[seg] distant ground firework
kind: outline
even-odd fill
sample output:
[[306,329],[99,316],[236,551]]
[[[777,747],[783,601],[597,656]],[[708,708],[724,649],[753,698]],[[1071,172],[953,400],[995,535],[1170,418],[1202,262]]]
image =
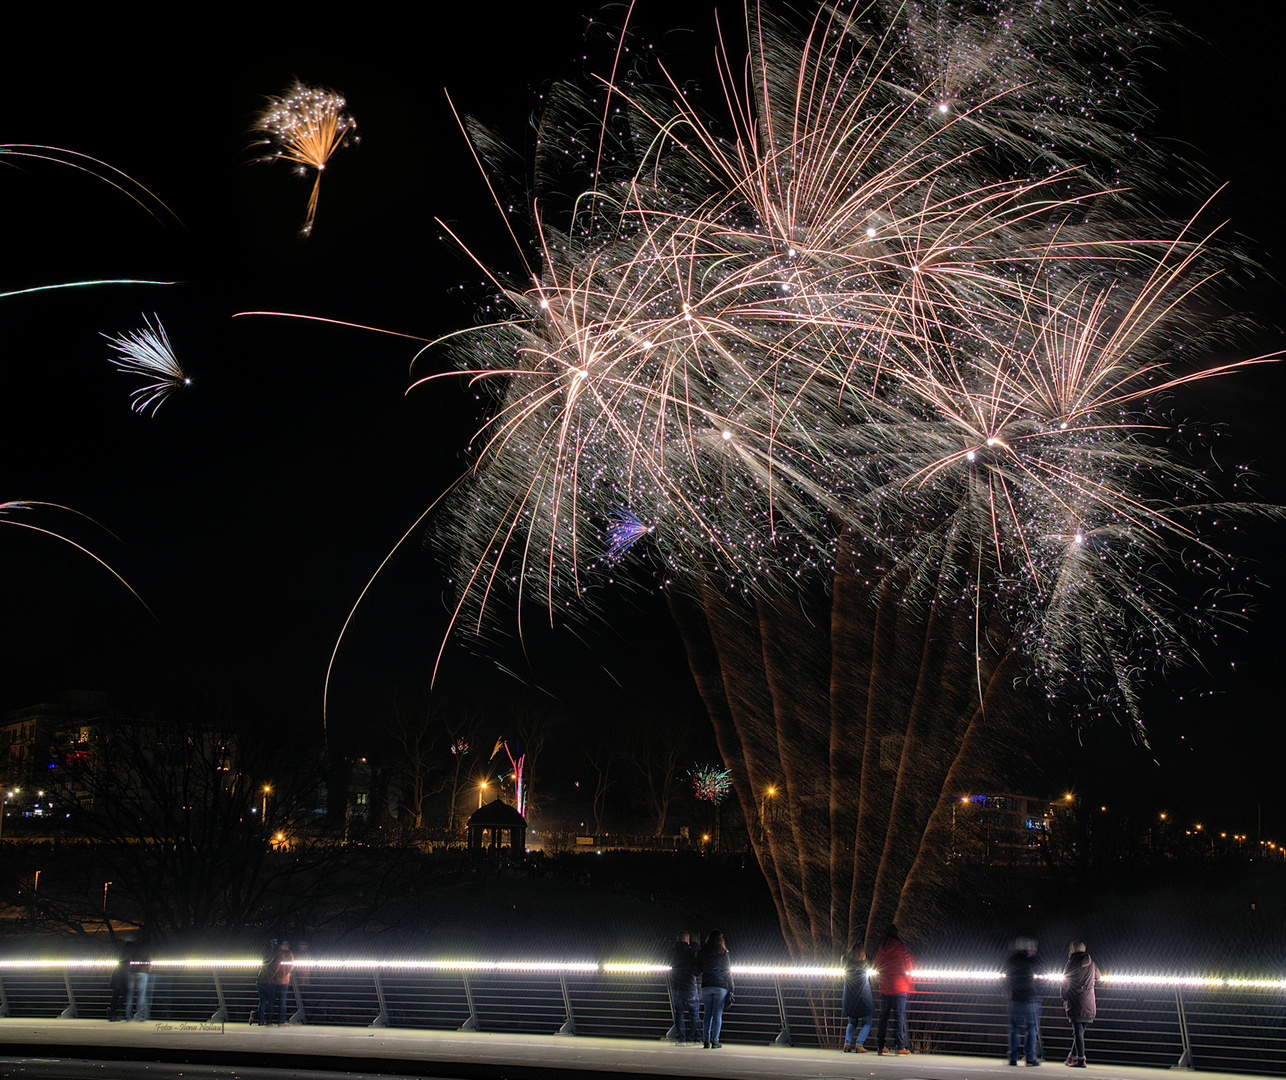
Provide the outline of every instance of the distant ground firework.
[[167,397],[178,388],[189,385],[191,381],[181,367],[159,318],[154,315],[155,325],[144,315],[145,327],[115,337],[103,334],[117,355],[111,359],[112,364],[126,374],[146,378],[146,382],[131,392],[131,408],[137,412],[154,414]]
[[317,209],[321,176],[332,155],[341,147],[357,142],[355,120],[345,111],[346,101],[341,95],[329,90],[307,86],[297,82],[291,90],[279,97],[271,97],[255,122],[255,131],[263,136],[261,144],[270,148],[260,159],[264,161],[285,160],[297,166],[302,176],[313,170],[316,175],[309,199],[305,223],[301,231],[306,237],[312,231]]
[[[496,282],[502,314],[446,342],[465,374],[495,392],[472,474],[435,527],[454,562],[460,623],[478,629],[495,589],[514,589],[561,619],[629,565],[661,582],[678,622],[788,939],[801,955],[818,955],[915,911],[943,881],[943,811],[953,795],[994,781],[1047,712],[1119,718],[1141,733],[1140,677],[1182,659],[1219,605],[1195,603],[1175,582],[1229,571],[1218,537],[1229,517],[1250,511],[1238,483],[1191,464],[1163,398],[1176,387],[1257,362],[1202,369],[1198,357],[1224,332],[1206,286],[1235,255],[1196,223],[1157,218],[1150,195],[1184,172],[1147,147],[1140,75],[1161,22],[1118,6],[877,2],[822,6],[810,24],[748,6],[747,80],[723,57],[728,119],[710,121],[663,71],[654,85],[613,72],[592,95],[562,84],[547,91],[537,137],[535,231],[541,257],[524,282]],[[759,827],[768,787],[788,815],[790,828]]]
[[695,798],[702,801],[707,801],[717,805],[723,801],[732,790],[731,771],[718,765],[698,765],[690,773]]

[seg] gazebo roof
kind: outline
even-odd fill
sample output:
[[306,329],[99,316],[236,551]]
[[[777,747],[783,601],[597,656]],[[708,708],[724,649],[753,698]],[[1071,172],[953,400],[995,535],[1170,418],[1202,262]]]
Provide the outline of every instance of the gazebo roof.
[[468,820],[468,826],[501,827],[526,827],[525,818],[513,807],[505,803],[498,796],[493,802],[485,805],[475,812]]

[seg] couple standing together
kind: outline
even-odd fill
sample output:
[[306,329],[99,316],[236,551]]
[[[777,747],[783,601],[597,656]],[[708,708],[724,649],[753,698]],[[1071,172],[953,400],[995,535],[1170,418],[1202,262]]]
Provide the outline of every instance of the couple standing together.
[[[732,1003],[734,984],[728,951],[721,932],[713,929],[700,949],[687,932],[679,934],[673,946],[669,978],[673,1013],[673,1032],[676,1045],[701,1042],[704,1048],[721,1048],[720,1036],[724,1008]],[[704,1027],[702,1020],[702,1006],[704,1006]]]
[[[894,1022],[893,1049],[898,1054],[910,1054],[907,1042],[906,1008],[907,996],[914,989],[910,973],[914,963],[910,953],[900,939],[896,925],[889,924],[872,960],[877,973],[882,1003],[882,1011],[878,1034],[878,1054],[886,1054],[886,1041],[890,1019]],[[874,1002],[868,975],[865,947],[858,945],[843,957],[844,983],[841,1009],[848,1022],[842,1050],[846,1052],[866,1052],[864,1044],[872,1026]]]

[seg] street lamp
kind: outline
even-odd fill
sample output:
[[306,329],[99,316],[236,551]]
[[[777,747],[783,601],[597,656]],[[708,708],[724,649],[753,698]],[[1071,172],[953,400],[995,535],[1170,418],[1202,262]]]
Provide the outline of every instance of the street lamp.
[[761,836],[765,835],[771,831],[767,819],[767,812],[768,800],[776,794],[775,786],[769,786],[765,790],[761,799],[760,814]]
[[263,787],[263,794],[261,814],[261,820],[266,821],[266,804],[267,798],[271,791],[270,785],[265,784]]
[[484,778],[479,785],[479,810],[482,806],[484,793],[488,786],[488,781]]
[[111,881],[106,881],[104,885],[103,896],[103,911],[104,917],[106,917],[107,909],[108,889],[114,883]]
[[0,837],[2,837],[3,829],[3,824],[8,800],[20,792],[20,788],[15,788],[5,794],[2,800],[0,800]]

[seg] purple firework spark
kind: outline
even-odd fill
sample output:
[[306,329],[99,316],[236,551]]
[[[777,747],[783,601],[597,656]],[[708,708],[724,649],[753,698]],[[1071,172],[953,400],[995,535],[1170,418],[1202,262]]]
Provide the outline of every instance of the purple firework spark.
[[635,542],[654,531],[654,527],[644,525],[634,513],[627,509],[615,509],[610,512],[607,533],[609,541],[608,549],[604,557],[605,564],[612,565],[618,562]]

